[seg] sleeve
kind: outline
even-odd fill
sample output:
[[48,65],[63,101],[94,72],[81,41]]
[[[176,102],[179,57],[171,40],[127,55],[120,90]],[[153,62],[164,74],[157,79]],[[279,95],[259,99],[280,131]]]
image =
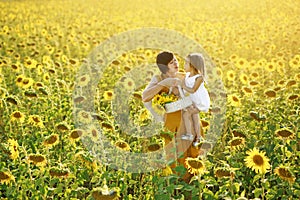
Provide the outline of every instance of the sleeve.
[[150,82],[143,92],[142,97],[142,98],[144,102],[151,101],[151,100],[161,89],[157,87],[158,82],[159,82],[157,77],[155,76],[153,76]]
[[[142,96],[144,102],[143,103],[146,109],[151,113],[155,120],[159,122],[163,122],[163,116],[159,114],[156,112],[155,111],[152,106],[152,99],[160,90],[158,91],[155,87],[158,83],[159,81],[157,77],[158,76],[153,76],[151,80],[147,87],[145,89]],[[144,101],[147,100],[150,99],[149,101]]]

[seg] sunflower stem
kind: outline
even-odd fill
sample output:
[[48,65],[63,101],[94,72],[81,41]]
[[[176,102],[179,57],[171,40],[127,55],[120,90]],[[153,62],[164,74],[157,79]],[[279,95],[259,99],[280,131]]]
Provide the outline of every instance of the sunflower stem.
[[264,183],[263,185],[265,174],[263,174],[262,177],[262,182],[261,180],[262,184],[262,200],[264,200],[264,195],[265,197],[264,192],[265,194],[264,189]]
[[202,190],[201,179],[201,175],[198,175],[199,191],[199,200],[202,200]]

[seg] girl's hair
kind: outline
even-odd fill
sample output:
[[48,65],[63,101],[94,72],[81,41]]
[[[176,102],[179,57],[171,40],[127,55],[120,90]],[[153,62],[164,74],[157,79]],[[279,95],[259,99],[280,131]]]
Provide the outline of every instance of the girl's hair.
[[192,53],[187,56],[187,58],[191,59],[190,60],[190,64],[197,70],[199,70],[203,77],[203,80],[206,81],[206,71],[205,66],[204,59],[202,55],[203,54],[197,53]]
[[164,51],[160,53],[157,56],[156,60],[157,66],[158,66],[160,71],[164,74],[169,70],[168,65],[169,62],[174,58],[174,54],[170,52],[166,51]]

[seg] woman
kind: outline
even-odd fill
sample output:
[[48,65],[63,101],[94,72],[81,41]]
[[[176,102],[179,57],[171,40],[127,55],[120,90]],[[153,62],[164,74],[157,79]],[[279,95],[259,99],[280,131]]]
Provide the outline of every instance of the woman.
[[[155,75],[149,84],[144,91],[142,97],[145,105],[154,116],[157,120],[159,117],[153,110],[151,106],[151,101],[154,96],[159,93],[164,92],[169,93],[170,89],[174,95],[180,96],[177,87],[181,85],[186,75],[178,72],[179,67],[178,62],[174,54],[170,52],[165,51],[158,54],[156,60],[157,65],[160,71],[161,71],[161,75]],[[164,121],[164,126],[170,131],[175,133],[175,144],[171,143],[172,138],[165,138],[167,160],[169,163],[172,162],[171,166],[173,169],[176,165],[176,160],[183,165],[186,157],[197,157],[199,154],[197,149],[192,147],[190,141],[185,141],[180,139],[181,135],[180,134],[185,132],[184,127],[185,125],[181,126],[181,119],[182,115],[181,110],[171,113],[166,113],[163,119],[159,119]],[[184,178],[187,182],[191,176],[188,173]],[[174,155],[174,147],[176,147],[176,152]]]

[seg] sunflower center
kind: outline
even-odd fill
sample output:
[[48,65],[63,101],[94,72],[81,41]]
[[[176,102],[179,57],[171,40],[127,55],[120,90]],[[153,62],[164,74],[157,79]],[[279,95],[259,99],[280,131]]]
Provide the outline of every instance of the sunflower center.
[[71,138],[75,139],[80,137],[82,135],[82,131],[76,130],[77,131],[73,131],[71,134]]
[[13,69],[18,69],[18,67],[17,66],[13,64],[14,65],[11,65]]
[[279,168],[279,172],[280,176],[288,178],[292,177],[291,173],[287,170],[283,168]]
[[279,135],[283,137],[288,137],[293,134],[289,131],[287,130],[282,130],[278,132]]
[[263,158],[259,155],[254,155],[253,157],[253,161],[256,165],[261,166],[265,163],[264,162]]
[[57,137],[53,135],[54,136],[52,136],[46,141],[48,144],[52,144],[56,142],[57,138]]
[[127,144],[123,142],[118,142],[117,145],[118,147],[122,148],[122,149],[127,147]]
[[231,146],[237,146],[241,144],[242,143],[242,139],[234,139],[233,141],[232,139]]
[[109,92],[106,94],[110,97],[112,97],[112,93],[110,92]]
[[220,169],[216,171],[216,175],[217,177],[221,177],[230,176],[231,175],[230,171],[222,170],[224,169]]
[[148,150],[151,151],[156,151],[160,149],[160,145],[156,144],[152,144],[148,146]]
[[43,162],[45,160],[44,157],[40,156],[32,155],[34,156],[31,156],[28,158],[34,162],[38,163],[39,162]]
[[239,101],[237,97],[233,96],[232,100],[233,98],[233,101],[238,102]]
[[199,161],[194,160],[190,160],[189,162],[188,160],[189,165],[194,169],[199,169],[203,167],[203,164]]
[[9,176],[3,172],[0,172],[0,180],[5,180],[9,178]]
[[97,132],[94,128],[92,131],[93,138],[94,137],[98,136],[97,135]]
[[13,116],[16,118],[21,118],[21,114],[18,112],[16,112],[16,114],[15,112]]
[[41,122],[40,121],[40,119],[38,117],[34,117],[32,118],[34,122],[35,121],[37,123]]

